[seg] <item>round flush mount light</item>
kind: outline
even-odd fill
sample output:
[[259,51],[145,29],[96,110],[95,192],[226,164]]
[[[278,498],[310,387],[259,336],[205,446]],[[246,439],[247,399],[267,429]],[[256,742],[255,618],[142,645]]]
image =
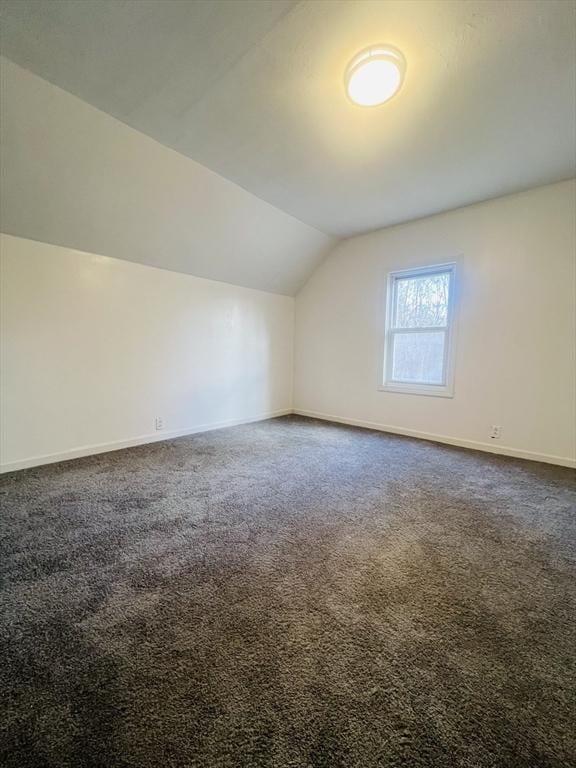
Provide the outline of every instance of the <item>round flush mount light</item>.
[[377,106],[383,104],[394,96],[402,85],[406,66],[404,57],[397,49],[384,45],[374,45],[361,51],[350,63],[346,71],[345,80],[348,96],[356,104],[362,106]]

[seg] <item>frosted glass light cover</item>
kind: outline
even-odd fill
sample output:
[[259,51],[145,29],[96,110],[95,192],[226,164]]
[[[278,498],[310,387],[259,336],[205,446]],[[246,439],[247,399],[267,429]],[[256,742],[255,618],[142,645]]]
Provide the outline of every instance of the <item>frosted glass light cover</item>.
[[403,80],[405,68],[404,58],[398,50],[385,46],[374,46],[363,51],[352,60],[346,72],[346,87],[349,98],[355,103],[361,106],[377,106],[386,102],[399,90]]

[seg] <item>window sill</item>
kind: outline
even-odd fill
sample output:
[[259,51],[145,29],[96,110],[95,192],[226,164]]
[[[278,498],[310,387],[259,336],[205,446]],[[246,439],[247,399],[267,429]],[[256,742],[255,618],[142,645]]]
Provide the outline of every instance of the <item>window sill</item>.
[[453,387],[428,385],[407,385],[391,383],[378,386],[378,390],[388,392],[436,397],[453,398],[454,394]]

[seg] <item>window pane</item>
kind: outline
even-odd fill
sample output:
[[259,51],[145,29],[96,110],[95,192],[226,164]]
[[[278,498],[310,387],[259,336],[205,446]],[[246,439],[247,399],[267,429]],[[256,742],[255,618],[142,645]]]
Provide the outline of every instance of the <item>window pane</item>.
[[444,384],[443,368],[445,337],[445,331],[436,331],[432,332],[412,333],[393,333],[392,381],[415,383]]
[[395,326],[407,328],[431,326],[446,326],[448,318],[448,306],[450,277],[447,272],[433,275],[427,275],[396,279],[396,299]]

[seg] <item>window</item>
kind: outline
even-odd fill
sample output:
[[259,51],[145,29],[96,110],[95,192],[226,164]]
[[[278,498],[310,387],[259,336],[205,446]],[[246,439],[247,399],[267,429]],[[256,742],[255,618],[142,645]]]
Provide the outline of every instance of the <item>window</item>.
[[455,264],[436,266],[391,273],[388,282],[386,328],[382,389],[391,391],[451,397],[453,389],[453,310]]

